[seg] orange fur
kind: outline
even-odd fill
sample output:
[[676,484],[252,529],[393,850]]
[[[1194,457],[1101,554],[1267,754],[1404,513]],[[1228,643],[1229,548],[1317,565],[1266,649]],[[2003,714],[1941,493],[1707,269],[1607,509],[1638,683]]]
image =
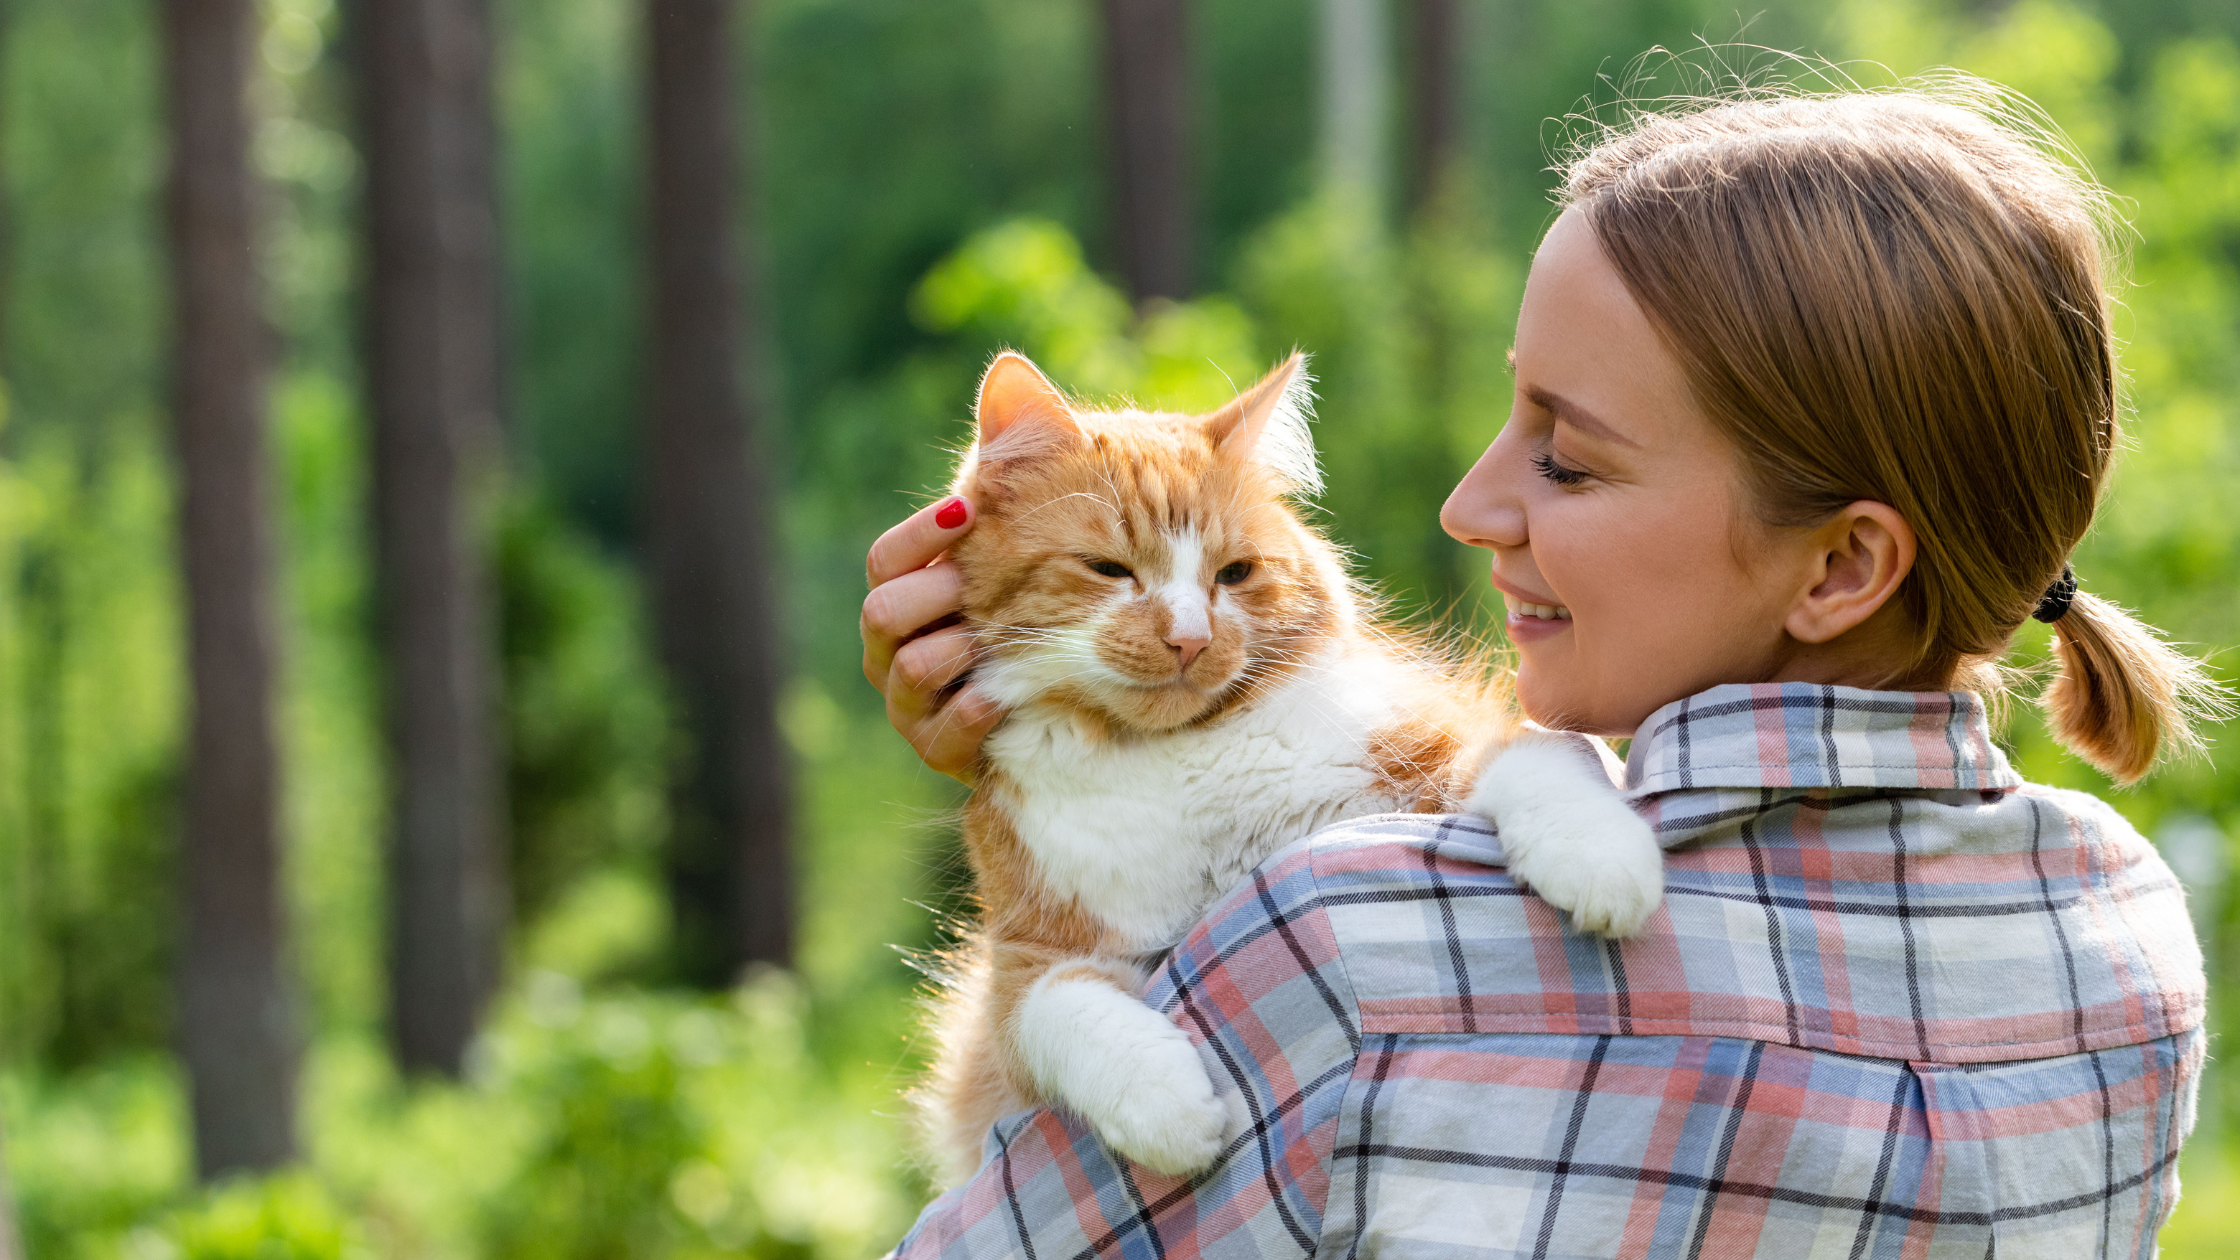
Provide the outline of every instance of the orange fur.
[[[1368,787],[1340,806],[1340,815],[1457,810],[1477,773],[1519,730],[1505,690],[1485,666],[1379,622],[1331,543],[1301,519],[1291,502],[1299,475],[1255,456],[1274,408],[1302,368],[1296,357],[1225,409],[1204,417],[1084,409],[1065,399],[1020,357],[1001,357],[981,390],[978,444],[966,457],[954,489],[978,505],[979,524],[951,555],[963,578],[965,614],[979,645],[982,678],[1047,648],[1055,634],[1092,632],[1081,672],[1047,677],[1032,702],[1063,717],[1091,745],[1140,743],[1222,728],[1314,660],[1331,657],[1390,664],[1394,720],[1366,733],[1359,752]],[[987,1126],[1004,1114],[1040,1100],[1011,1035],[1023,994],[1055,969],[1072,969],[1134,995],[1144,979],[1143,963],[1173,941],[1147,941],[1141,925],[1111,921],[1052,887],[1019,825],[1028,791],[996,757],[984,754],[963,826],[981,916],[936,1004],[937,1063],[915,1096],[930,1141],[952,1177],[976,1165]],[[1203,570],[1171,579],[1176,587],[1197,583],[1216,612],[1208,643],[1185,666],[1171,644],[1177,611],[1091,567],[1096,561],[1147,574],[1176,534],[1202,541]],[[1251,573],[1233,586],[1220,583],[1223,565],[1248,561]]]

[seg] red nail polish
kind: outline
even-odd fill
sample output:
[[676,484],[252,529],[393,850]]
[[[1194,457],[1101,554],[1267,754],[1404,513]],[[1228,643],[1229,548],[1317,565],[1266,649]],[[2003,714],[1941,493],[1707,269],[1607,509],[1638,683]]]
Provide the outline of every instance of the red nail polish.
[[966,505],[962,499],[952,499],[937,512],[934,519],[937,526],[942,529],[956,529],[965,523],[968,513]]

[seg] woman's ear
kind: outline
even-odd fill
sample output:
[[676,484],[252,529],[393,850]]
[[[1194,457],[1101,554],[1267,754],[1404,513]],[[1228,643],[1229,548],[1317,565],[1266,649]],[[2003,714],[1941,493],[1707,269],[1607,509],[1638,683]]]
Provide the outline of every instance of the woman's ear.
[[1867,621],[1891,599],[1913,567],[1917,546],[1914,533],[1902,515],[1886,504],[1862,499],[1845,506],[1828,521],[1809,530],[1807,542],[1811,549],[1804,586],[1783,625],[1790,636],[1803,643],[1818,644],[1829,642]]

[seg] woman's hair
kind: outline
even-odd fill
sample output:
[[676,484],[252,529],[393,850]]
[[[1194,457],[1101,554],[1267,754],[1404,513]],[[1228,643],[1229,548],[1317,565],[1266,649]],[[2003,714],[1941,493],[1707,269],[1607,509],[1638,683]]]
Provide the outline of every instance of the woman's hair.
[[[1611,262],[1678,356],[1700,404],[1745,458],[1756,514],[1772,525],[1814,525],[1857,499],[1880,501],[1902,513],[1918,537],[1917,559],[1899,594],[1917,632],[1914,658],[1891,678],[1958,676],[1962,685],[1998,691],[2000,657],[2090,526],[2119,443],[2119,379],[2111,321],[2107,199],[2053,136],[1988,85],[1956,76],[1932,88],[1763,96],[1640,112],[1598,136],[1563,167],[1562,203],[1586,216]],[[2199,747],[2189,718],[2218,694],[2200,668],[2117,605],[2081,591],[2057,622],[2059,673],[2043,700],[2058,739],[2122,783],[2142,777],[2162,749]]]

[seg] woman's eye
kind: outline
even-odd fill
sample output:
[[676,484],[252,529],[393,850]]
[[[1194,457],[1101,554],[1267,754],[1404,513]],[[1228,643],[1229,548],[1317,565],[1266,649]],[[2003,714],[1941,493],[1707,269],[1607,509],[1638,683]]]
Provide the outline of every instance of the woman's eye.
[[1548,480],[1558,485],[1569,486],[1577,485],[1586,480],[1588,474],[1581,470],[1568,467],[1557,462],[1551,453],[1543,451],[1533,456],[1532,462],[1535,469]]
[[1112,578],[1132,578],[1132,571],[1124,565],[1110,560],[1092,559],[1084,561],[1089,569],[1101,575]]
[[1233,586],[1243,581],[1250,575],[1253,565],[1247,561],[1237,561],[1224,566],[1215,574],[1215,581],[1220,585]]

